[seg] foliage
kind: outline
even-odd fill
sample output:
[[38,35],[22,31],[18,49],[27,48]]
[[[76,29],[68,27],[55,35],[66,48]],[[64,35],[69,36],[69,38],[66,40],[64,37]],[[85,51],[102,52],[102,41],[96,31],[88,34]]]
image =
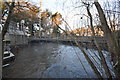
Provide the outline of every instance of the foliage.
[[52,33],[56,35],[56,36],[60,34],[59,25],[61,24],[62,20],[61,21],[62,15],[61,14],[57,12],[54,14],[53,15],[50,11],[46,10],[47,11],[43,11],[41,14],[41,27],[45,30],[47,30],[51,28],[53,29]]
[[52,15],[51,20],[52,18],[53,25],[57,25],[61,24],[62,20],[60,19],[62,19],[62,15],[60,13],[56,12],[56,13]]
[[17,5],[14,9],[14,11],[12,15],[12,21],[19,22],[22,20],[25,20],[27,22],[38,22],[38,16],[37,16],[39,11],[39,7],[36,6],[31,4],[28,2],[20,2],[15,4]]
[[62,20],[62,15],[59,13],[57,12],[51,16],[51,18],[53,26],[53,34],[55,34],[55,36],[59,36],[60,34],[59,25],[60,25],[62,21],[61,18]]
[[3,1],[1,0],[0,0],[0,4],[1,8],[0,6],[2,12],[2,14],[4,10],[7,9],[7,8]]
[[41,27],[44,29],[50,28],[51,24],[50,23],[50,18],[52,14],[50,11],[46,10],[46,11],[41,12]]

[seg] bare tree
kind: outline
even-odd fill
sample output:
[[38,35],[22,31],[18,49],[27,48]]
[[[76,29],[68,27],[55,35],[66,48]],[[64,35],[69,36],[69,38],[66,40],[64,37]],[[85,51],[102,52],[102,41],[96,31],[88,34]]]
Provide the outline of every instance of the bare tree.
[[2,39],[4,39],[4,37],[8,29],[10,23],[11,17],[13,10],[14,6],[15,7],[14,3],[15,5],[15,1],[13,0],[12,1],[10,5],[8,2],[5,2],[6,5],[8,9],[8,16],[3,28],[2,33]]
[[[99,2],[94,2],[95,5],[99,14],[99,17],[102,27],[101,27],[105,35],[105,37],[107,41],[107,44],[109,49],[109,51],[110,52],[113,60],[114,65],[116,65],[119,66],[120,65],[120,58],[119,57],[120,57],[120,49],[119,46],[116,41],[115,41],[116,39],[115,39],[115,36],[112,33],[111,29],[109,27],[107,23],[107,20],[106,20],[105,14],[104,14],[103,9],[101,7],[99,3]],[[118,74],[120,73],[120,70],[118,70],[119,69],[119,67],[116,67],[118,72]],[[118,76],[119,76],[119,75]]]
[[84,5],[85,3],[87,11],[90,21],[90,25],[92,33],[92,37],[97,48],[99,55],[101,59],[101,64],[103,67],[108,78],[112,78],[110,71],[107,65],[106,61],[102,52],[99,46],[98,42],[95,37],[95,32],[93,24],[93,19],[89,9],[90,5],[91,4],[87,3],[83,2]]
[[[12,0],[12,2],[11,3],[5,2],[4,2],[8,9],[8,16],[6,21],[3,27],[2,32],[2,37],[1,35],[2,38],[2,42],[4,39],[4,37],[8,29],[10,23],[11,17],[13,10],[15,2],[16,1]],[[2,59],[3,57],[4,45],[3,41],[2,44]]]

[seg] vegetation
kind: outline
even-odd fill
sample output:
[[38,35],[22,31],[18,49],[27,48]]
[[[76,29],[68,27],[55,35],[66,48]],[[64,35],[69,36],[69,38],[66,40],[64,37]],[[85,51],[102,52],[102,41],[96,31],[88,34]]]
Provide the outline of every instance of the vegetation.
[[[83,53],[87,59],[89,63],[92,67],[94,71],[97,75],[98,77],[102,78],[102,76],[95,65],[89,57],[85,51],[82,47],[76,40],[76,38],[71,38],[71,36],[86,36],[90,35],[98,51],[100,58],[101,66],[103,66],[105,73],[108,78],[112,79],[112,73],[111,73],[106,61],[105,56],[104,56],[101,48],[98,42],[100,42],[94,37],[99,36],[103,36],[107,43],[108,50],[110,54],[112,65],[118,78],[120,77],[120,55],[120,35],[119,37],[120,32],[119,28],[117,28],[115,27],[120,25],[116,25],[117,20],[115,16],[117,14],[113,13],[113,17],[110,17],[111,13],[107,11],[107,14],[105,11],[101,6],[100,3],[95,1],[91,2],[86,2],[82,1],[82,7],[85,7],[86,11],[86,14],[82,14],[82,17],[79,16],[80,20],[83,20],[83,16],[88,16],[85,19],[87,23],[84,23],[85,27],[79,28],[75,30],[70,30],[68,31],[61,28],[60,25],[63,23],[68,26],[65,26],[70,29],[72,27],[65,20],[61,14],[57,12],[53,14],[53,13],[46,9],[47,10],[43,11],[40,8],[40,7],[34,5],[29,2],[24,2],[26,1],[20,2],[14,2],[14,0],[11,1],[13,2],[2,2],[2,4],[0,3],[2,6],[2,20],[6,15],[7,13],[7,18],[3,26],[2,33],[2,40],[4,40],[4,37],[9,27],[11,21],[12,21],[19,24],[21,27],[21,20],[24,20],[25,22],[25,26],[28,27],[29,27],[30,33],[32,37],[35,37],[35,33],[36,33],[38,37],[38,34],[43,33],[47,35],[43,35],[43,37],[48,36],[53,36],[53,38],[60,37],[63,35],[75,40],[74,42],[76,43],[79,48]],[[96,10],[96,12],[97,18],[94,17],[92,12],[90,11],[93,6]],[[40,29],[35,31],[34,26],[34,24],[37,24],[37,27]],[[2,42],[2,46],[4,49],[4,45]],[[97,22],[96,25],[94,25],[95,21]],[[61,29],[64,32],[62,33],[61,34]],[[49,31],[49,35],[48,33]],[[99,33],[100,31],[100,35]],[[42,36],[41,34],[40,36]]]

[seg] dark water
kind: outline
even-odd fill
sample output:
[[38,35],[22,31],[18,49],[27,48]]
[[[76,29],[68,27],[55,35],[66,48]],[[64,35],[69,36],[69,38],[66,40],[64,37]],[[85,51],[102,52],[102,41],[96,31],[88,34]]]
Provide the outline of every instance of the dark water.
[[[12,62],[10,66],[3,69],[3,77],[16,78],[96,78],[96,76],[94,72],[85,58],[82,52],[77,47],[73,46],[66,45],[53,43],[37,43],[30,45],[20,50],[19,53],[15,53],[16,57],[15,61],[13,63]],[[98,59],[94,56],[96,55],[90,55],[93,56],[98,62]],[[91,53],[94,53],[90,51],[92,50],[87,50]]]

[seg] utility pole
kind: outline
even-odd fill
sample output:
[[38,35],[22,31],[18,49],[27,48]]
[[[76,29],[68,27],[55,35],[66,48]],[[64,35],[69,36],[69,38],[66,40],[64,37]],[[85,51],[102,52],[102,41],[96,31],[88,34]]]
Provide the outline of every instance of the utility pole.
[[40,12],[39,11],[40,15],[39,18],[40,16],[39,23],[39,38],[41,38],[41,10],[42,4],[42,0],[40,0],[40,10],[39,8]]

